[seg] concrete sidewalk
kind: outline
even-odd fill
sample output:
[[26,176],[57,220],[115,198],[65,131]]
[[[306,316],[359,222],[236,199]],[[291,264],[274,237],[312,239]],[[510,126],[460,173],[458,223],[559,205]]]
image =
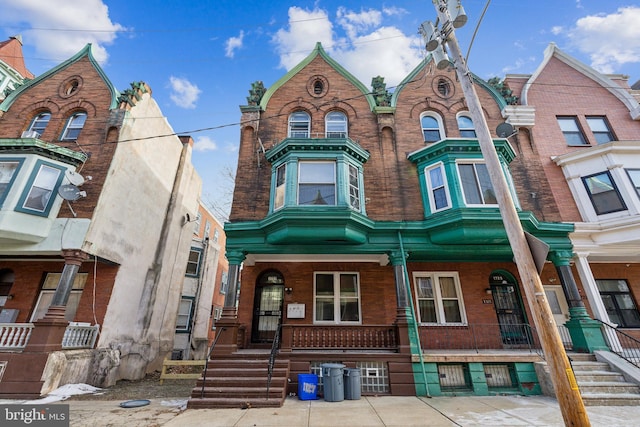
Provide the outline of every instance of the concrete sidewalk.
[[[330,427],[341,426],[358,427],[395,426],[399,427],[422,426],[564,426],[557,400],[546,397],[503,396],[489,397],[371,397],[367,396],[357,400],[346,400],[339,402],[327,402],[323,400],[302,401],[294,397],[287,398],[282,408],[220,409],[195,409],[181,410],[178,406],[186,400],[155,399],[147,406],[127,409],[119,407],[119,401],[70,401],[58,402],[70,405],[70,426],[115,426],[138,427],[163,426],[169,427],[200,426],[223,427]],[[612,427],[638,425],[640,421],[640,407],[599,407],[591,406],[586,408],[592,426]]]

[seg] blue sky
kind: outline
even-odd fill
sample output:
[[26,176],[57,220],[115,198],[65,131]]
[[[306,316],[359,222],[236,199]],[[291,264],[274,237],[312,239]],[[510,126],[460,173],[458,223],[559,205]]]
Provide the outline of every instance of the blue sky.
[[[203,180],[203,200],[217,211],[228,211],[232,187],[227,171],[235,171],[239,134],[240,105],[244,105],[252,82],[260,79],[268,87],[306,56],[319,40],[328,53],[369,87],[373,76],[381,75],[391,89],[416,66],[426,53],[417,27],[425,20],[435,20],[436,14],[432,1],[387,0],[383,1],[292,1],[218,0],[214,1],[150,0],[146,1],[124,0],[0,0],[0,26],[4,40],[19,33],[23,38],[23,50],[28,68],[37,75],[67,59],[91,42],[94,54],[117,89],[124,90],[134,81],[146,81],[153,90],[153,95],[176,133],[191,135],[195,140],[193,161]],[[640,79],[640,3],[626,0],[462,0],[469,22],[457,32],[462,52],[466,53],[483,10],[489,4],[475,37],[469,57],[469,69],[482,78],[532,73],[541,62],[546,45],[553,41],[567,53],[603,72],[629,75],[630,85]]]

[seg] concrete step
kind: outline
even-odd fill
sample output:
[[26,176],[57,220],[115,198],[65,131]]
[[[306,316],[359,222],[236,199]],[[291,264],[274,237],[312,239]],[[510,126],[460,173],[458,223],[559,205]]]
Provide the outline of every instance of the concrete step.
[[224,397],[214,398],[195,398],[193,397],[189,399],[187,406],[190,409],[226,408],[238,408],[242,409],[257,408],[274,408],[282,406],[282,399],[248,399]]
[[626,382],[624,376],[620,373],[612,371],[600,371],[595,370],[591,371],[574,371],[575,378],[579,384],[582,382],[619,382],[623,383]]
[[640,388],[638,385],[624,382],[607,382],[601,381],[599,382],[579,382],[578,384],[581,394],[588,393],[604,394],[605,393],[614,395],[619,394],[634,394],[640,399]]
[[606,362],[588,361],[575,361],[571,363],[574,372],[595,371],[612,371],[611,367]]
[[[640,395],[636,394],[616,394],[614,395],[606,393],[581,393],[585,407],[586,406],[640,406]],[[632,425],[631,419],[629,425]]]

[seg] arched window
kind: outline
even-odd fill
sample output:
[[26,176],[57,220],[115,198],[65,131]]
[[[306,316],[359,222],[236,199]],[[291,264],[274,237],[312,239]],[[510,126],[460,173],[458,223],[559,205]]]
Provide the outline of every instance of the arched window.
[[85,124],[87,116],[87,113],[83,112],[75,112],[69,119],[66,126],[62,136],[61,140],[76,140]]
[[467,138],[476,138],[476,134],[474,125],[471,117],[463,113],[458,115],[457,121],[460,134],[460,137]]
[[50,120],[51,116],[50,112],[42,112],[35,116],[28,130],[32,132],[38,132],[38,137],[42,135]]
[[289,116],[289,138],[310,138],[310,115],[303,111],[296,111]]
[[423,113],[421,116],[421,125],[424,138],[424,142],[430,143],[439,141],[444,138],[444,130],[442,126],[441,118],[434,113]]
[[347,138],[347,118],[345,114],[339,111],[332,111],[327,114],[325,119],[326,138]]

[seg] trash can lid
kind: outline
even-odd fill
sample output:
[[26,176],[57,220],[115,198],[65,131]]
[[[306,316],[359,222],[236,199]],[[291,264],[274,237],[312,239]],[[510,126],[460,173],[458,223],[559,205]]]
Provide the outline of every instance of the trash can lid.
[[344,364],[332,363],[326,363],[321,365],[322,368],[344,368],[345,366]]

